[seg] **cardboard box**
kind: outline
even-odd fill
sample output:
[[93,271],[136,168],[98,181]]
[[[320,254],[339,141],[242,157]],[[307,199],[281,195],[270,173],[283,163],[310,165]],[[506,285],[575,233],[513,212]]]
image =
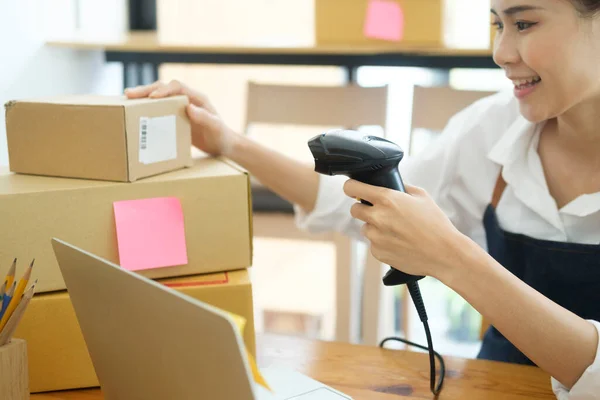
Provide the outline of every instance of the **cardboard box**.
[[[16,332],[14,337],[25,339],[28,347],[30,388],[32,392],[39,392],[94,387],[99,385],[92,363],[71,302],[66,291],[37,295],[32,299],[24,316]],[[244,341],[249,351],[256,357],[252,288],[247,269],[235,271],[165,280],[161,282],[187,295],[216,307],[246,318],[247,322],[244,332]]]
[[162,99],[146,99],[128,100],[123,97],[97,96],[69,96],[65,97],[11,102],[6,104],[6,127],[10,169],[15,172],[40,175],[129,182],[191,165],[191,128],[185,112],[187,97],[179,96]]
[[365,36],[364,29],[368,8],[370,0],[315,0],[315,40],[317,45],[379,46],[388,47],[410,46],[415,47],[444,47],[444,9],[446,0],[388,0],[396,3],[400,6],[404,16],[404,27],[402,41],[388,41],[370,38]]
[[57,237],[120,265],[113,205],[114,201],[163,197],[174,197],[180,200],[183,212],[188,264],[140,271],[142,275],[153,279],[234,270],[250,266],[252,261],[252,221],[249,179],[246,172],[233,165],[214,158],[198,158],[193,167],[141,180],[134,183],[126,183],[41,177],[0,172],[0,219],[2,226],[0,233],[0,265],[9,265],[16,256],[20,260],[19,269],[36,258],[32,279],[39,279],[37,290],[43,292],[65,289],[65,285],[53,252],[50,239]]

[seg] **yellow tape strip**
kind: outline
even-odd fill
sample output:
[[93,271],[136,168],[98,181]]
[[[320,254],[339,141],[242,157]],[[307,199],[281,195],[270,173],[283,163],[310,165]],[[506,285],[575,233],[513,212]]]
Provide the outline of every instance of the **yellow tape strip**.
[[[246,353],[248,361],[250,365],[252,374],[255,382],[264,387],[268,390],[272,391],[263,376],[262,376],[255,360],[251,353],[246,349]],[[244,330],[246,323],[246,319],[238,315],[232,313],[228,313],[229,315],[234,321],[239,331],[241,336],[243,336]]]

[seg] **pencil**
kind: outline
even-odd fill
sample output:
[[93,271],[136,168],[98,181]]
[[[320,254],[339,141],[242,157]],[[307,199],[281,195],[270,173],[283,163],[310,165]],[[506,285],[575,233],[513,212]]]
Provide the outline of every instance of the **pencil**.
[[6,309],[7,309],[9,304],[13,297],[16,286],[16,282],[13,282],[12,286],[3,298],[2,307],[1,305],[0,314],[0,318],[2,318],[5,313]]
[[10,340],[23,316],[28,305],[35,292],[35,287],[37,283],[37,279],[28,290],[23,294],[22,299],[10,318],[7,323],[4,329],[0,331],[0,346],[7,344]]
[[17,258],[15,258],[6,276],[5,281],[5,288],[10,288],[14,281],[16,269],[16,266]]
[[2,283],[4,284],[0,287],[0,309],[1,307],[2,302],[6,291],[6,283]]
[[21,300],[23,294],[31,276],[32,269],[35,261],[35,258],[29,266],[29,267],[20,279],[10,302],[0,321],[0,332],[4,327]]

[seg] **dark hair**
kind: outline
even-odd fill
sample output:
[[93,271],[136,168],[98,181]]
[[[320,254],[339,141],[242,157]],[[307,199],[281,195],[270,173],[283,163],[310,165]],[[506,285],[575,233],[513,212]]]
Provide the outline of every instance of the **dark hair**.
[[593,15],[600,13],[600,0],[571,0],[574,4],[577,9],[584,15],[588,16]]

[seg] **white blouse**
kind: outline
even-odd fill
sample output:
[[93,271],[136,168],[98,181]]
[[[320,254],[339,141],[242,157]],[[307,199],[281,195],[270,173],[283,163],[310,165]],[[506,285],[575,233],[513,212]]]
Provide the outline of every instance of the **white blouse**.
[[[504,230],[544,240],[591,244],[600,244],[600,192],[580,196],[559,209],[549,192],[537,148],[542,124],[532,124],[522,117],[512,92],[503,92],[478,101],[452,118],[443,132],[426,151],[402,161],[399,168],[405,182],[425,189],[458,229],[485,249],[486,243],[483,221],[484,211],[491,200],[494,187],[500,170],[507,185],[496,209],[499,222]],[[315,208],[309,215],[296,205],[296,223],[300,228],[312,232],[335,230],[360,239],[362,222],[352,218],[349,209],[356,201],[343,194],[343,184],[347,178],[342,176],[320,176],[319,192]],[[553,378],[552,385],[557,398],[574,400],[600,398],[600,351],[597,351],[595,362],[586,371],[570,392]],[[600,336],[600,324],[592,321],[598,330]]]

